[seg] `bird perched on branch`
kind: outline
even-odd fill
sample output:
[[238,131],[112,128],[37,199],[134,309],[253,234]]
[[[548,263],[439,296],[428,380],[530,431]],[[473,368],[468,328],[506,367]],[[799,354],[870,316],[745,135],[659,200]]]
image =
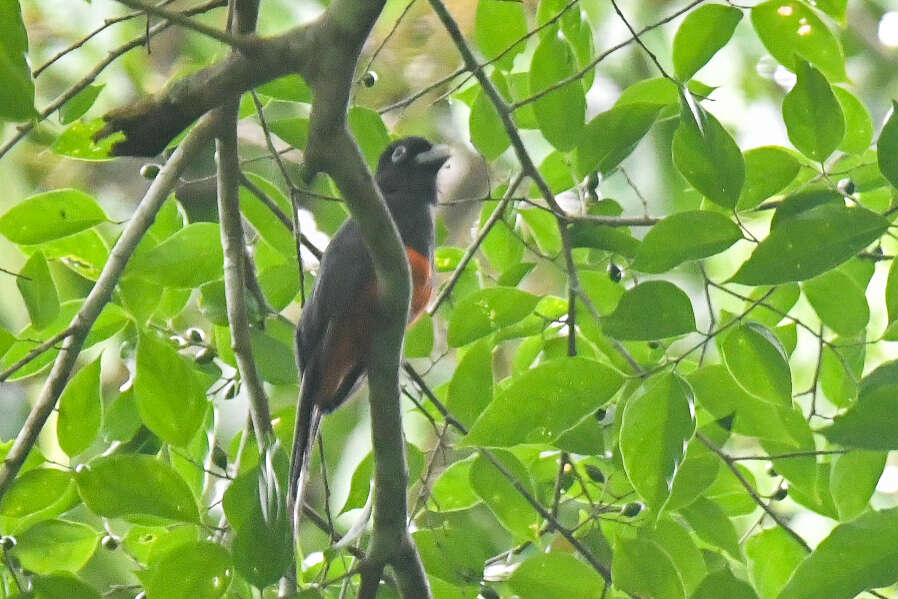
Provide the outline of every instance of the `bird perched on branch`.
[[[335,234],[321,259],[315,287],[303,310],[296,334],[297,358],[302,377],[289,479],[288,504],[295,526],[301,511],[309,459],[322,416],[340,406],[364,382],[376,314],[377,284],[373,265],[356,222],[350,218]],[[448,147],[433,144],[420,137],[409,137],[390,144],[380,157],[375,178],[406,248],[412,276],[412,294],[409,323],[421,315],[430,297],[434,244],[434,208],[437,200],[436,181],[438,172],[449,157]]]

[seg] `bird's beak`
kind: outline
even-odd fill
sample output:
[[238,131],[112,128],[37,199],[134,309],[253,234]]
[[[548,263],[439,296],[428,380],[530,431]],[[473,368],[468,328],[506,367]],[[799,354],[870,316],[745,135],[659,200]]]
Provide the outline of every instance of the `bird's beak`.
[[451,155],[450,148],[446,145],[441,144],[433,146],[430,150],[421,153],[415,156],[414,160],[416,164],[424,166],[425,165],[433,166],[438,168],[442,166]]

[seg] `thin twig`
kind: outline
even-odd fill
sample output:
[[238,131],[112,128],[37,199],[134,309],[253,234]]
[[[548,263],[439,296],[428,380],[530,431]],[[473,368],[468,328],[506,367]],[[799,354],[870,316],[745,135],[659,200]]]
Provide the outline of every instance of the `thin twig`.
[[504,196],[481,228],[472,244],[468,246],[464,254],[450,277],[441,289],[439,295],[427,311],[432,316],[451,294],[454,287],[483,242],[494,226],[503,216],[508,203],[523,179],[523,175],[519,172],[510,182]]
[[[0,159],[39,124],[94,82],[99,75],[111,64],[120,57],[131,50],[145,45],[147,37],[142,35],[112,50],[86,75],[80,80],[71,86],[40,112],[33,120],[18,126],[15,135],[0,148]],[[225,0],[212,0],[204,4],[184,11],[181,15],[188,16],[201,14],[226,5]],[[153,37],[166,30],[173,24],[169,21],[163,21],[150,28],[149,37]]]
[[231,344],[243,385],[247,389],[258,447],[263,454],[267,448],[272,431],[268,400],[254,360],[244,292],[246,288],[246,265],[244,233],[239,206],[240,169],[237,148],[236,126],[238,102],[236,98],[221,107],[218,112],[222,121],[221,130],[217,136],[218,196],[219,219],[221,223],[221,240],[224,253],[224,273],[226,305],[231,336]]
[[696,433],[696,437],[722,460],[727,466],[752,498],[776,523],[780,527],[791,536],[804,548],[809,552],[812,550],[804,539],[796,532],[792,529],[784,519],[765,503],[751,484],[736,466],[732,458],[701,433]]
[[45,341],[30,351],[22,358],[1,373],[0,371],[0,383],[6,380],[13,374],[43,353],[55,348],[57,343],[63,340],[73,332],[72,327],[70,326],[55,336]]
[[182,13],[169,10],[161,6],[146,3],[141,0],[115,0],[127,6],[164,19],[185,28],[215,39],[241,52],[251,53],[256,46],[252,38],[245,36],[238,36],[191,19]]
[[651,25],[645,27],[636,33],[636,37],[631,37],[601,53],[594,58],[578,72],[549,86],[545,89],[515,103],[510,107],[513,111],[533,102],[556,90],[582,78],[592,70],[602,61],[610,55],[634,42],[636,38],[673,20],[705,1],[706,0],[693,0],[689,4]]

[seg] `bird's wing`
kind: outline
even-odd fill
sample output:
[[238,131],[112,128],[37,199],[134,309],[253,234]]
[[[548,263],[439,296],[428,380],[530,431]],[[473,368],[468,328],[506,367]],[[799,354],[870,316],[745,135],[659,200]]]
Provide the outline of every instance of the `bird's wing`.
[[329,327],[347,313],[360,294],[364,286],[375,277],[373,266],[359,230],[355,222],[350,220],[335,234],[321,260],[318,278],[312,294],[303,310],[297,330],[297,349],[300,368],[304,369],[310,362],[316,350],[320,350]]

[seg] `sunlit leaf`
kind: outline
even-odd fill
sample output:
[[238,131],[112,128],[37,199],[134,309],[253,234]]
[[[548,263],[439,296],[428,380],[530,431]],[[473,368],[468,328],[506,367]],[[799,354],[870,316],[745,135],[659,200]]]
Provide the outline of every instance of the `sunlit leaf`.
[[627,402],[621,426],[620,439],[620,450],[628,478],[636,490],[649,506],[660,512],[668,498],[679,466],[683,461],[686,445],[695,430],[691,388],[675,374],[663,374],[639,396],[631,399]]
[[596,361],[580,357],[571,357],[548,361],[515,377],[482,412],[463,443],[470,446],[478,445],[503,447],[524,443],[552,443],[560,434],[574,426],[610,400],[622,383],[622,378],[616,371]]
[[689,79],[712,58],[715,53],[726,45],[742,17],[742,11],[731,6],[716,4],[708,4],[700,7],[690,12],[677,31],[673,44],[673,61],[677,78],[683,81]]
[[759,244],[750,257],[732,277],[731,281],[749,285],[772,285],[812,278],[848,260],[884,233],[890,224],[884,217],[865,209],[828,204],[815,207],[789,219],[789,226],[777,227]]
[[29,245],[37,244],[67,236],[89,228],[108,219],[106,215],[91,195],[75,189],[61,189],[32,196],[17,204],[0,217],[0,232],[13,243]]
[[698,211],[691,211],[671,215],[652,227],[646,235],[638,250],[632,266],[635,270],[651,273],[665,272],[684,262],[708,257],[723,251],[743,237],[741,231],[735,223],[725,216],[716,212]]
[[682,335],[695,330],[695,321],[691,303],[688,296],[672,283],[665,281],[647,281],[636,286],[626,292],[621,298],[614,312],[601,320],[604,331],[610,336],[623,340],[647,340],[662,339]]

